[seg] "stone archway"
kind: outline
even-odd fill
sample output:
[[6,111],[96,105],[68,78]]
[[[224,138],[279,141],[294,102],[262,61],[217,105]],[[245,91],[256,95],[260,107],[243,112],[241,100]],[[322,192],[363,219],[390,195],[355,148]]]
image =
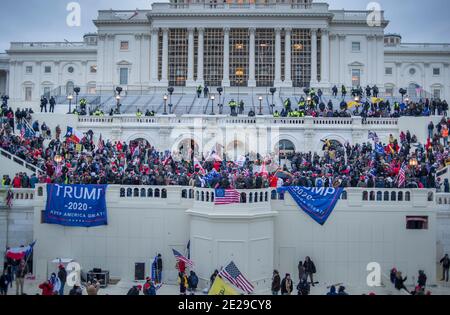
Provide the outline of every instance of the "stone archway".
[[193,160],[194,157],[199,157],[199,146],[197,142],[194,139],[190,138],[182,138],[184,139],[180,140],[176,146],[175,152],[171,152],[180,158],[184,159],[185,160]]
[[285,139],[281,139],[276,145],[275,150],[279,155],[280,159],[287,160],[292,160],[293,156],[295,155],[296,149],[295,145],[291,140]]
[[234,140],[227,145],[226,150],[226,154],[228,158],[228,159],[236,161],[241,156],[245,156],[246,152],[245,151],[245,144],[238,140]]

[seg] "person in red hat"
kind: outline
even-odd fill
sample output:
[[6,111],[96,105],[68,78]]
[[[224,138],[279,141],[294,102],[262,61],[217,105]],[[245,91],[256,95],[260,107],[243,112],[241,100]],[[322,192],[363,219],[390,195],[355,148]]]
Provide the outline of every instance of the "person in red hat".
[[39,289],[43,290],[42,291],[41,295],[45,296],[49,296],[54,295],[53,290],[53,286],[51,282],[47,280],[43,283],[39,285]]

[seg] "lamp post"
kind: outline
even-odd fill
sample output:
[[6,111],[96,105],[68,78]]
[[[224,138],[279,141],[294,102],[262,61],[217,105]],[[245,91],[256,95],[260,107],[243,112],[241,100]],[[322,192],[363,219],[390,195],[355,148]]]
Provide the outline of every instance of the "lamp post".
[[71,114],[72,113],[71,108],[73,98],[73,94],[72,96],[71,94],[67,96],[67,98],[69,102],[69,110],[68,114]]
[[262,110],[262,103],[263,97],[261,96],[259,96],[259,114],[257,115],[263,115]]
[[163,98],[164,102],[164,110],[163,115],[168,115],[167,112],[167,104],[168,96],[166,95],[165,94]]
[[413,159],[412,157],[409,161],[409,164],[410,168],[414,168],[417,167],[418,163],[417,159],[413,157]]
[[172,114],[172,105],[173,107],[172,100],[172,95],[174,91],[174,88],[173,87],[169,87],[167,90],[169,94],[169,105],[168,103],[169,109],[169,114]]
[[215,97],[213,94],[210,99],[211,99],[212,103],[210,116],[211,115],[215,115],[214,110],[214,103]]
[[121,97],[122,96],[118,95],[116,97],[116,114],[120,114],[120,103]]
[[76,98],[75,103],[77,107],[78,105],[78,96],[81,90],[80,87],[76,87],[75,86],[74,91],[76,95]]
[[55,154],[54,161],[58,164],[60,164],[61,163],[63,159],[61,155],[57,154],[56,156]]
[[409,104],[410,100],[408,96],[404,99],[404,100],[406,104]]
[[277,89],[273,87],[271,89],[270,87],[270,92],[272,96],[271,108],[272,113],[273,115],[273,108],[275,107],[274,100],[274,94],[275,94]]

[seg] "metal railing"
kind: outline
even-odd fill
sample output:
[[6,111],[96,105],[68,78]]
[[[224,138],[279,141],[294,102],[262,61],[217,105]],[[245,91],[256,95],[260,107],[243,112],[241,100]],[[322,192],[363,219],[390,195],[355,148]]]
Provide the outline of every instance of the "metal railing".
[[45,171],[32,164],[29,163],[15,155],[1,148],[0,149],[0,155],[20,165],[21,166],[26,168],[36,174],[43,174],[46,172]]

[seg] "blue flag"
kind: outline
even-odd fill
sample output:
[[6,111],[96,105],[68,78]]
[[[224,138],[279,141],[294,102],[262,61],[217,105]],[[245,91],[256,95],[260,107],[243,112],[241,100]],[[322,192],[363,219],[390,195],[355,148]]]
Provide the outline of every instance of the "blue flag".
[[108,185],[69,185],[49,184],[47,187],[47,198],[46,209],[44,215],[44,222],[50,224],[57,224],[65,226],[90,227],[107,225],[106,189]]
[[344,190],[343,188],[323,187],[318,188],[316,187],[311,188],[309,187],[290,186],[278,188],[278,192],[283,192],[288,191],[301,209],[317,222],[323,226],[334,209],[336,204]]

